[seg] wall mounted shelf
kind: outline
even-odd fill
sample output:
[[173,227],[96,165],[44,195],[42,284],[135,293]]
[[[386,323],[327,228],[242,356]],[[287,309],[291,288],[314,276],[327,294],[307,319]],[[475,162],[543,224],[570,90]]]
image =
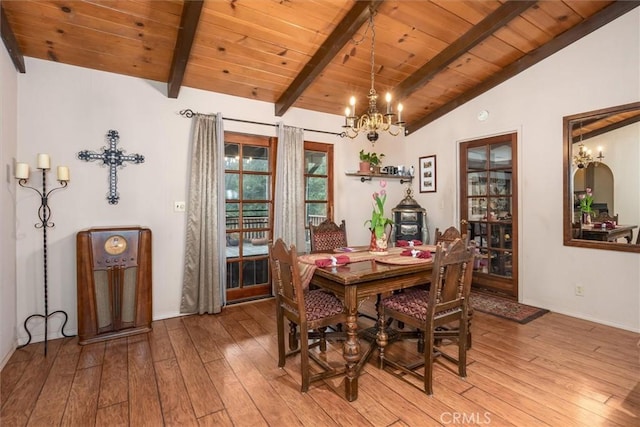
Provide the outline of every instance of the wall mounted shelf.
[[370,181],[374,178],[385,179],[396,179],[400,181],[400,184],[412,182],[414,176],[402,175],[378,174],[349,173],[345,173],[346,176],[360,177],[360,181],[364,183],[366,181]]

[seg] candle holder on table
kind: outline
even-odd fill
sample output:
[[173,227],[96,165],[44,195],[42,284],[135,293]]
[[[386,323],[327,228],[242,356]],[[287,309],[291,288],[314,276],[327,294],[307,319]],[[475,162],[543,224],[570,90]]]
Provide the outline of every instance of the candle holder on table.
[[35,228],[41,228],[43,232],[44,303],[44,314],[33,314],[26,318],[24,322],[24,328],[28,335],[28,341],[24,344],[17,347],[19,349],[25,347],[31,342],[32,336],[28,328],[28,323],[32,318],[39,317],[44,318],[44,355],[47,356],[48,326],[48,321],[49,317],[61,313],[64,317],[64,321],[62,325],[61,332],[64,337],[69,337],[74,336],[65,334],[64,329],[68,320],[68,316],[65,311],[59,310],[49,313],[48,302],[48,282],[47,259],[47,229],[54,227],[54,223],[50,221],[51,215],[51,210],[48,203],[49,198],[53,192],[67,187],[69,179],[69,169],[65,166],[59,166],[57,169],[57,175],[60,186],[47,191],[46,180],[47,172],[50,168],[50,157],[46,154],[38,154],[37,168],[41,170],[42,176],[42,191],[32,186],[28,185],[29,173],[29,165],[25,163],[16,163],[15,177],[18,179],[18,183],[21,187],[30,189],[36,192],[41,198],[41,203],[38,212],[39,222],[35,224]]

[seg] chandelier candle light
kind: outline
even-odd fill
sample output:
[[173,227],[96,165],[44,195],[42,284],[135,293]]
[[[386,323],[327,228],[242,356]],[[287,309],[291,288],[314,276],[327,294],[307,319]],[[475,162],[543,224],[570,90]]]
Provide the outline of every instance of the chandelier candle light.
[[47,260],[47,229],[54,227],[54,223],[50,221],[51,211],[48,202],[50,195],[55,191],[61,189],[66,188],[70,179],[68,166],[57,166],[57,176],[60,186],[47,191],[46,182],[46,177],[47,173],[50,168],[50,156],[47,154],[38,154],[37,159],[37,168],[42,171],[42,191],[28,185],[29,175],[30,169],[28,163],[16,163],[15,168],[15,177],[21,187],[30,189],[34,191],[40,196],[41,202],[38,212],[40,222],[36,223],[34,227],[43,229],[44,291],[44,314],[34,314],[26,318],[24,323],[24,327],[29,337],[27,342],[16,348],[23,348],[31,342],[32,337],[27,325],[30,320],[35,317],[41,317],[44,321],[44,355],[47,356],[48,324],[48,318],[53,315],[60,313],[64,316],[64,322],[61,329],[63,337],[68,337],[73,336],[64,334],[64,328],[68,320],[68,316],[65,311],[59,310],[49,313],[48,308],[48,283]]
[[386,93],[386,114],[380,113],[377,108],[377,101],[378,97],[375,87],[375,34],[374,19],[375,11],[370,9],[369,23],[366,31],[371,30],[371,86],[368,96],[368,110],[359,117],[356,114],[356,100],[355,96],[351,96],[349,106],[345,110],[345,116],[344,135],[352,139],[356,137],[362,132],[366,132],[367,138],[370,142],[375,143],[379,137],[379,132],[387,132],[393,136],[404,135],[404,126],[405,122],[402,121],[402,104],[399,103],[397,107],[397,121],[393,122],[396,115],[393,111],[391,104],[391,93]]

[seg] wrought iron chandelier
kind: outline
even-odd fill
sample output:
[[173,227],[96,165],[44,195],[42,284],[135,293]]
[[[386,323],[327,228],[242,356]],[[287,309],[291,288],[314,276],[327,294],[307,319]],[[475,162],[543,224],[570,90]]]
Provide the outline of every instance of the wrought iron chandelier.
[[578,152],[573,158],[573,163],[578,169],[582,169],[588,167],[592,162],[596,167],[601,163],[604,158],[603,152],[601,147],[598,148],[599,153],[595,160],[590,149],[587,149],[584,145],[583,141],[583,137],[582,122],[580,128],[580,142],[578,146]]
[[345,110],[345,116],[344,135],[352,139],[356,138],[361,132],[366,132],[367,138],[370,142],[375,143],[379,137],[379,132],[387,132],[393,136],[404,135],[404,126],[405,122],[402,121],[402,104],[398,103],[397,110],[397,120],[394,122],[396,115],[393,111],[391,104],[391,93],[386,93],[386,111],[384,115],[378,111],[377,104],[378,95],[375,89],[375,34],[374,19],[375,11],[371,9],[368,26],[366,32],[371,29],[371,86],[368,96],[368,110],[359,117],[356,114],[356,100],[355,96],[351,96],[349,106]]

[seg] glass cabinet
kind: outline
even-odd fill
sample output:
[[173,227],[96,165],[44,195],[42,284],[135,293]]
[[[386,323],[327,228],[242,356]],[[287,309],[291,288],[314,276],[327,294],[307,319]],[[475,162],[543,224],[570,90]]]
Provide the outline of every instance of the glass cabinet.
[[517,296],[517,228],[516,167],[515,163],[516,143],[516,134],[511,134],[463,143],[461,147],[461,218],[467,225],[469,240],[475,244],[477,254],[474,266],[474,285],[512,296]]

